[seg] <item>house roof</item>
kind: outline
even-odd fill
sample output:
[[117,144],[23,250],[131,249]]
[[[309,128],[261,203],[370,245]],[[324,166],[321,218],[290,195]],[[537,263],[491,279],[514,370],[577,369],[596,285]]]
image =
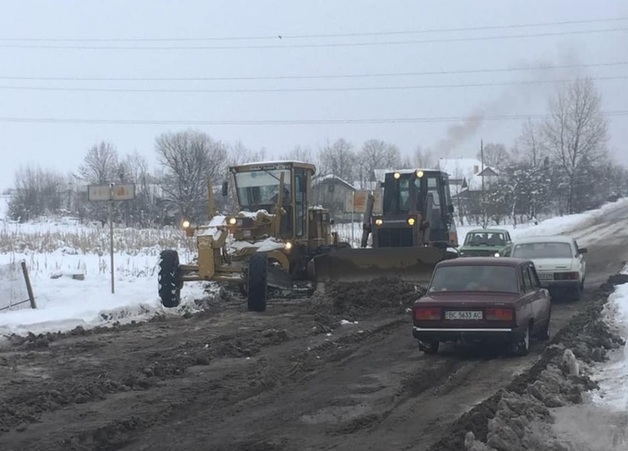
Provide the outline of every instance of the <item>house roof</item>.
[[344,185],[348,188],[355,190],[355,187],[345,180],[332,174],[328,174],[330,175],[320,176],[314,177],[312,180],[312,185],[315,186],[324,183],[332,183],[336,182]]
[[446,172],[451,178],[458,179],[465,179],[469,190],[474,191],[480,190],[482,185],[482,173],[484,174],[484,178],[498,175],[497,171],[494,168],[484,165],[484,169],[481,161],[474,158],[440,158],[438,164],[439,170]]

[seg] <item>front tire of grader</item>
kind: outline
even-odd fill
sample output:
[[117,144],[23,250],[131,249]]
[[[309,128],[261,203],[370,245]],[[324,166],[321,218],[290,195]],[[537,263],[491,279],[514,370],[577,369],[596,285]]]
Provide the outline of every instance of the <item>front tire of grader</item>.
[[247,274],[247,306],[249,311],[264,312],[266,308],[267,298],[267,277],[268,259],[266,253],[255,253],[250,257]]
[[159,268],[159,276],[158,274],[159,286],[158,292],[162,305],[167,308],[173,308],[179,306],[180,302],[180,292],[181,288],[179,259],[177,251],[173,250],[165,250],[160,253]]

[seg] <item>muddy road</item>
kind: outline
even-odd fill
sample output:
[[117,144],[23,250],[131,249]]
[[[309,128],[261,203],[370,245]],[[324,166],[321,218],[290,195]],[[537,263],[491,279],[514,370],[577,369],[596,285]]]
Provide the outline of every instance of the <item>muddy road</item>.
[[[281,450],[426,449],[440,438],[459,415],[509,383],[519,373],[534,364],[545,344],[534,342],[530,355],[524,358],[505,357],[497,351],[463,350],[447,345],[435,357],[422,354],[411,337],[411,321],[406,309],[419,294],[412,286],[377,281],[371,284],[341,288],[308,301],[276,300],[263,315],[245,312],[243,301],[229,292],[210,302],[205,312],[187,317],[158,316],[148,322],[86,331],[78,328],[70,333],[8,338],[0,346],[0,450]],[[579,303],[557,303],[554,308],[553,334],[586,304],[592,289],[622,267],[628,256],[628,208],[622,208],[574,233],[581,245],[589,247],[587,291]]]

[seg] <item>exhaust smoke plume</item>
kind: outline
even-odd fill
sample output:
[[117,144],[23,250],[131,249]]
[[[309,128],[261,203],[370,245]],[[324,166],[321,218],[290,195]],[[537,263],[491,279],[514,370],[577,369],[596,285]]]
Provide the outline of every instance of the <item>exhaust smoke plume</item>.
[[[515,67],[527,69],[515,71],[514,78],[523,83],[510,86],[503,89],[495,99],[482,106],[477,107],[461,122],[448,126],[444,137],[437,142],[430,150],[436,158],[451,157],[453,152],[459,157],[475,157],[479,149],[479,136],[476,143],[469,144],[470,140],[476,136],[485,123],[486,116],[497,116],[519,114],[537,114],[546,112],[546,102],[555,91],[559,83],[553,83],[554,80],[562,80],[575,79],[586,75],[586,69],[582,67],[576,67],[580,62],[574,49],[570,48],[560,49],[560,56],[553,63],[544,58],[516,62]],[[490,133],[483,137],[488,141],[499,141],[492,129],[499,127],[500,123],[496,121],[491,121],[492,128]]]

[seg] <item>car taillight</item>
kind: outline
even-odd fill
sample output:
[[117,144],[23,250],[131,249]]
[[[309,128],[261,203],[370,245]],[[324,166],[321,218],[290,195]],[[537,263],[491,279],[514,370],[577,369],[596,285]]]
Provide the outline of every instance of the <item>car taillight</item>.
[[497,321],[512,321],[514,318],[514,311],[509,308],[487,308],[485,316],[486,320]]
[[578,272],[561,272],[559,273],[554,273],[554,279],[557,280],[578,280],[580,276]]
[[421,307],[414,310],[414,316],[415,320],[441,320],[441,307]]

